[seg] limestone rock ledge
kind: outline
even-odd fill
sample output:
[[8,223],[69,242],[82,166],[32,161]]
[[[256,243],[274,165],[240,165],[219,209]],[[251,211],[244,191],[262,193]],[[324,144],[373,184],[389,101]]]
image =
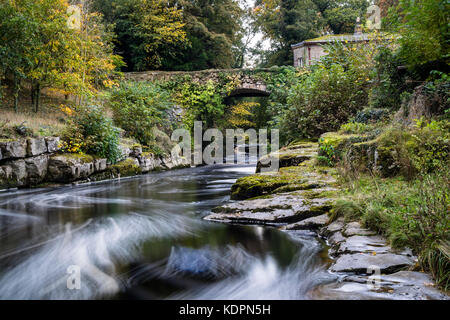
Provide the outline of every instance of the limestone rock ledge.
[[307,219],[313,217],[323,215],[331,208],[330,199],[323,198],[315,199],[305,199],[301,190],[296,192],[284,193],[266,197],[235,202],[222,206],[214,208],[213,213],[205,217],[206,220],[228,222],[271,224],[289,222],[294,222]]
[[60,137],[43,137],[14,140],[0,140],[0,189],[35,186],[44,183],[69,183],[77,181],[96,181],[136,175],[156,170],[165,170],[190,166],[188,159],[169,156],[157,156],[148,152],[142,152],[142,147],[135,145],[130,146],[125,144],[121,146],[122,160],[114,164],[108,164],[106,159],[81,154],[61,153]]

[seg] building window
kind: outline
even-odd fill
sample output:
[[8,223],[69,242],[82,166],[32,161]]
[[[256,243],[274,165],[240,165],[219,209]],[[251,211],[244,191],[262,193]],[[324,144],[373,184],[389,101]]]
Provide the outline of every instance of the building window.
[[303,57],[299,57],[298,60],[298,65],[299,67],[303,67],[304,66]]

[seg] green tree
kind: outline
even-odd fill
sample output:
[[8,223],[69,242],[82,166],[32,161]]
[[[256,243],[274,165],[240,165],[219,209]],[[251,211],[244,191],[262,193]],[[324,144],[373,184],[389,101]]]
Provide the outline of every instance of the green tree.
[[366,10],[369,4],[367,0],[340,0],[338,1],[332,1],[324,12],[325,19],[327,24],[334,34],[354,33],[355,23],[356,19],[359,17],[364,20]]
[[33,38],[34,27],[33,22],[24,15],[17,11],[13,1],[5,1],[0,3],[0,81],[2,76],[9,74],[14,78],[14,108],[17,113],[18,109],[18,99],[22,81],[26,76],[25,72],[29,67],[29,62],[26,58],[26,54]]
[[38,1],[26,0],[17,0],[16,3],[18,12],[25,15],[34,26],[34,32],[31,40],[28,44],[26,58],[29,62],[29,67],[27,71],[27,77],[31,82],[32,89],[31,94],[33,108],[36,113],[39,108],[41,92],[42,88],[51,86],[55,84],[60,83],[63,78],[71,77],[72,81],[76,81],[76,74],[63,72],[66,67],[76,63],[76,39],[73,31],[68,28],[67,23],[68,16],[67,11],[68,3],[64,0],[42,0]]
[[[93,2],[86,0],[79,5],[81,12],[80,28],[74,31],[75,51],[73,53],[76,59],[71,59],[72,64],[66,65],[64,74],[69,75],[66,79],[62,79],[62,85],[66,94],[71,93],[78,95],[81,103],[83,97],[88,98],[96,94],[98,88],[111,87],[117,83],[113,80],[121,75],[117,70],[125,65],[121,56],[113,54],[113,42],[115,38],[112,30],[112,26],[104,23],[103,14],[93,11]],[[74,80],[73,75],[76,74],[78,82]]]
[[303,1],[287,0],[257,0],[253,13],[255,23],[266,36],[271,39],[274,48],[268,52],[268,58],[263,60],[267,61],[265,65],[287,65],[292,64],[292,52],[291,45],[302,41],[320,36],[327,33],[332,33],[336,34],[353,32],[357,16],[362,18],[368,5],[368,0],[340,0],[336,1],[326,0],[307,0]]
[[391,16],[387,19],[393,26],[395,31],[399,32],[401,36],[399,40],[400,48],[399,54],[404,60],[409,65],[410,69],[416,69],[423,77],[427,77],[430,70],[436,69],[440,69],[448,72],[449,52],[449,38],[450,34],[448,21],[450,20],[450,2],[443,0],[417,0],[413,2],[408,0],[400,0],[398,5],[395,10],[391,10]]
[[235,63],[237,54],[233,52],[233,47],[241,43],[242,35],[240,32],[244,11],[240,8],[237,0],[181,0],[180,4],[183,9],[183,16],[188,42],[183,46],[178,47],[177,51],[166,54],[163,65],[163,69],[172,70],[199,70],[211,68],[231,68]]
[[194,121],[202,121],[205,128],[210,128],[217,127],[218,123],[222,121],[222,117],[225,111],[225,106],[223,103],[223,97],[220,90],[218,88],[212,81],[209,81],[205,84],[201,84],[197,82],[185,81],[177,90],[174,99],[176,103],[182,106],[184,111],[183,122],[188,129],[193,129],[194,125]]
[[124,59],[127,64],[127,70],[131,70],[136,71],[160,68],[166,55],[172,55],[185,43],[186,35],[182,18],[182,11],[174,1],[154,0],[120,0],[112,2],[108,0],[94,0],[94,9],[103,13],[107,22],[114,25],[114,31],[117,36],[117,43],[116,52],[124,57]]

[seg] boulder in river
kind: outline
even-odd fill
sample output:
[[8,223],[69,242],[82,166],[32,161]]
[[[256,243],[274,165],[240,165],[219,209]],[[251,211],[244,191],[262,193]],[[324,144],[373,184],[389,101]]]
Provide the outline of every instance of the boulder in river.
[[287,167],[296,166],[304,162],[312,159],[316,157],[317,153],[317,143],[307,142],[299,143],[282,148],[277,151],[260,158],[257,163],[256,173],[260,173],[263,168],[269,167],[274,159],[278,158],[279,168]]
[[335,183],[335,179],[330,175],[311,172],[308,167],[302,166],[294,166],[290,167],[280,168],[280,172],[275,172],[256,174],[238,179],[231,189],[231,198],[237,200],[241,200],[269,194],[286,192],[298,190],[308,190],[327,187],[330,184]]

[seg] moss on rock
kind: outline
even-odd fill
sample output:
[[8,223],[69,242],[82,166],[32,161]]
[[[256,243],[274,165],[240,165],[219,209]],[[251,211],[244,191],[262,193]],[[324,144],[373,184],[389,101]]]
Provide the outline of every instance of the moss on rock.
[[316,157],[317,152],[317,148],[318,144],[310,142],[304,142],[295,144],[282,148],[276,152],[271,153],[259,159],[257,164],[256,173],[261,172],[261,168],[268,167],[271,165],[271,159],[278,158],[278,168],[288,167],[292,166],[296,166],[304,162],[312,159]]
[[355,143],[363,142],[368,140],[371,138],[365,135],[351,134],[342,134],[335,132],[329,132],[322,135],[319,140],[319,151],[318,155],[327,157],[331,156],[324,150],[329,150],[330,146],[333,152],[333,156],[337,158],[337,159],[341,159],[344,152],[349,146]]
[[257,174],[241,178],[238,179],[231,189],[231,198],[239,200],[257,197],[273,193],[278,193],[299,190],[307,190],[321,187],[328,183],[329,178],[312,172],[313,169],[307,166],[294,166],[290,167],[280,168],[280,171],[276,173],[261,174]]
[[73,160],[71,161],[74,163],[82,163],[80,164],[90,163],[94,161],[94,157],[92,155],[88,155],[83,153],[65,153],[57,156],[59,157],[63,156],[65,158],[69,161]]
[[116,176],[116,177],[120,175],[122,177],[137,175],[141,174],[142,170],[138,163],[136,159],[132,158],[128,158],[109,167],[108,170]]

